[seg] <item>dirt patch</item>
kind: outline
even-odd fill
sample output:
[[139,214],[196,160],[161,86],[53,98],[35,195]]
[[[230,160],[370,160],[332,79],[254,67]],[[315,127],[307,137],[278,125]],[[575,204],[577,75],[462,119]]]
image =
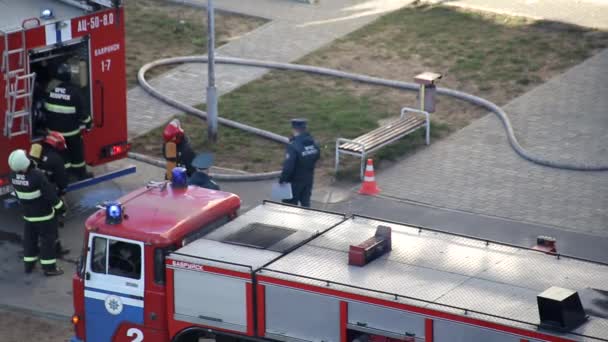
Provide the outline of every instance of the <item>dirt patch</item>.
[[74,335],[73,328],[69,321],[64,321],[53,320],[30,316],[19,312],[11,312],[0,310],[0,333],[2,341],[24,341],[53,342],[68,341]]
[[[303,58],[297,62],[410,82],[416,74],[425,71],[441,72],[444,76],[439,85],[481,96],[502,105],[608,46],[608,33],[567,25],[437,6],[407,7],[382,17],[375,22]],[[416,93],[293,72],[274,72],[221,97],[219,105],[222,116],[285,135],[289,134],[289,118],[303,116],[309,118],[310,130],[323,146],[322,175],[331,175],[333,170],[335,138],[339,137],[354,138],[377,127],[380,121],[398,115],[402,106],[416,107]],[[195,145],[198,150],[216,150],[218,165],[257,171],[267,171],[279,168],[284,155],[282,146],[242,132],[221,127],[219,148],[206,144],[204,123],[188,118],[185,128],[198,136]],[[484,115],[486,111],[465,102],[446,97],[438,97],[437,112],[432,114],[432,141],[442,138]],[[418,133],[383,149],[373,156],[378,161],[392,161],[423,147],[422,130]],[[153,153],[158,153],[157,147],[160,135],[159,130],[135,141],[135,150],[145,149],[148,142],[154,142]],[[346,174],[357,175],[357,161],[347,157]]]
[[[155,0],[125,1],[127,61],[127,81],[130,88],[137,83],[137,73],[140,67],[147,63],[161,58],[206,53],[207,49],[207,15],[205,10],[191,6],[175,4],[169,1]],[[247,33],[266,22],[263,19],[222,13],[216,13],[216,45],[220,46]],[[148,73],[148,77],[153,77],[166,71],[168,68],[156,68]]]

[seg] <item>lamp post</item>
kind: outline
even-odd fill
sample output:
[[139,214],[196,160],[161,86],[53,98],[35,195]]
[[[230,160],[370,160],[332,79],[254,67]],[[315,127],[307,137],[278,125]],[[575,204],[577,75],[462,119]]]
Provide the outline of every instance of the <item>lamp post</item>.
[[208,76],[207,99],[207,112],[208,134],[208,138],[209,142],[213,143],[217,142],[218,131],[218,114],[217,91],[215,85],[215,24],[213,0],[208,0],[207,13],[208,11]]

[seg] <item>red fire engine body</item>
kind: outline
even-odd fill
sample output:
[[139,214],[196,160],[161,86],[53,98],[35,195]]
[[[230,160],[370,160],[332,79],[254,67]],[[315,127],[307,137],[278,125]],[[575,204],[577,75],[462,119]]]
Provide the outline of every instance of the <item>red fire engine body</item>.
[[63,62],[69,64],[72,70],[72,83],[81,89],[85,107],[89,109],[93,121],[92,130],[83,133],[85,149],[85,159],[88,165],[97,165],[125,157],[128,151],[127,136],[124,12],[118,1],[29,0],[25,1],[11,1],[7,4],[0,4],[0,52],[2,59],[0,86],[0,196],[9,192],[8,179],[9,170],[7,159],[10,152],[16,149],[29,149],[30,144],[42,138],[44,127],[39,127],[33,108],[36,101],[37,89],[44,93],[43,87],[53,77],[53,69]]
[[[608,317],[605,306],[608,283],[608,265],[367,217],[346,215],[267,202],[237,217],[240,199],[232,194],[193,187],[178,189],[166,184],[142,189],[119,199],[124,211],[119,222],[108,221],[109,214],[100,210],[86,221],[85,247],[80,268],[74,277],[75,341],[198,341],[200,336],[220,340],[374,342],[417,341],[436,342],[608,341]],[[576,316],[577,305],[568,302],[572,293],[581,294],[586,311],[573,326],[558,326]],[[540,317],[541,300],[554,300],[543,308],[544,319]]]

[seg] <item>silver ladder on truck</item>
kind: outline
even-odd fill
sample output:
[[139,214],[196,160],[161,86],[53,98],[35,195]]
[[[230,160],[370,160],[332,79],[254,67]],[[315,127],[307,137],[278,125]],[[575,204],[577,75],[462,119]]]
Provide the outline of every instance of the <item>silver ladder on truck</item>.
[[[36,73],[30,73],[30,68],[27,59],[26,36],[25,28],[22,26],[18,28],[9,30],[0,30],[0,34],[4,39],[4,48],[2,56],[2,66],[1,70],[4,76],[5,84],[6,115],[3,130],[3,135],[9,138],[30,133],[32,121],[31,112],[33,101],[33,95]],[[20,35],[20,43],[18,47],[12,49],[10,43],[16,39],[15,35]],[[17,63],[10,63],[16,58],[11,58],[17,54]],[[16,123],[21,118],[18,129],[14,127]]]

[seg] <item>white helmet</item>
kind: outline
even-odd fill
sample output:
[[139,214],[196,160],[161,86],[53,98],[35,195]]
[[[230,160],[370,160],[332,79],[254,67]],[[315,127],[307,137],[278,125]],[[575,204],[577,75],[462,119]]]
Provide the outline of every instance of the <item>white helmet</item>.
[[15,172],[21,172],[26,171],[29,167],[31,163],[25,151],[21,149],[17,149],[10,154],[8,160],[9,167]]

